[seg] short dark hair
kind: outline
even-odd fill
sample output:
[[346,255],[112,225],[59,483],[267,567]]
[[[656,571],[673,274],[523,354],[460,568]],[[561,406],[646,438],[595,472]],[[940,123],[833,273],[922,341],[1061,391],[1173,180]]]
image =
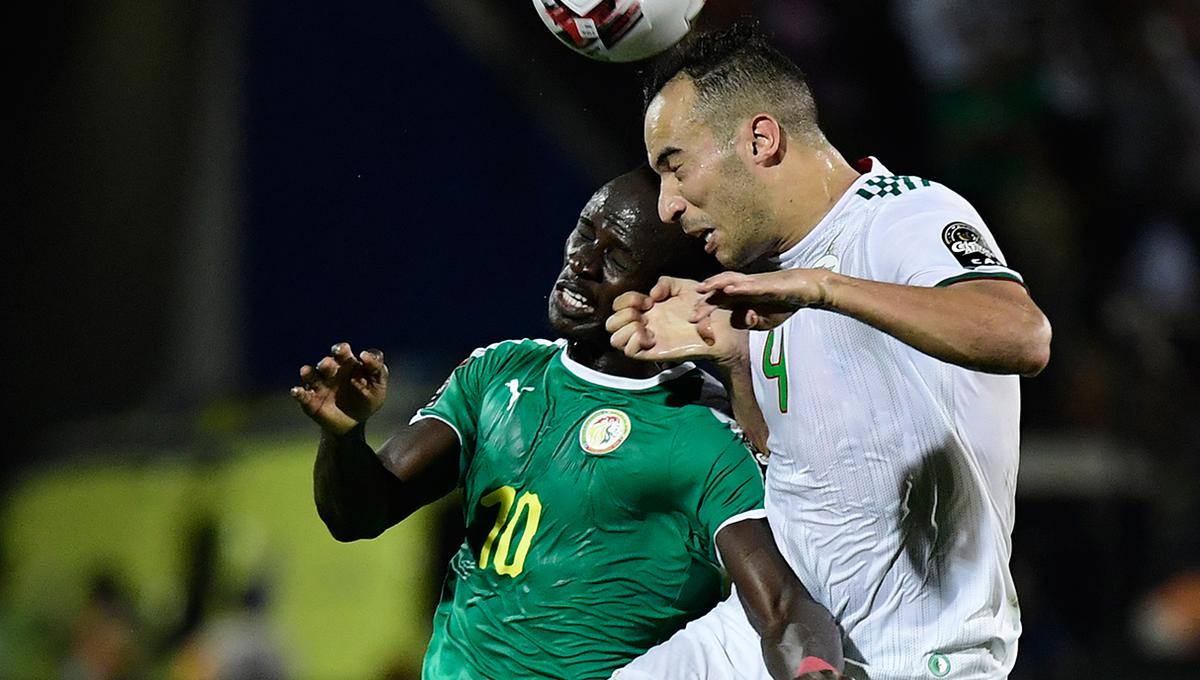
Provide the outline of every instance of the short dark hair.
[[680,77],[689,77],[695,87],[700,115],[709,122],[728,122],[760,112],[770,113],[786,126],[808,132],[819,132],[816,108],[806,76],[798,66],[772,46],[757,22],[744,21],[717,32],[691,35],[655,61],[643,75],[643,112],[667,83]]

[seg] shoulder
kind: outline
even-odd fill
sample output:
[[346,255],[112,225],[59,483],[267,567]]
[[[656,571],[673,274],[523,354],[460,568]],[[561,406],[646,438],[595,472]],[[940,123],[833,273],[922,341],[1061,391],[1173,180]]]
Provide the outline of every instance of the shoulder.
[[881,175],[869,179],[855,192],[856,200],[863,201],[873,207],[876,219],[885,217],[890,221],[925,212],[938,212],[950,210],[973,210],[969,202],[956,192],[940,183],[913,175]]
[[489,363],[505,363],[531,359],[546,358],[554,355],[564,346],[565,342],[536,338],[524,338],[499,341],[473,350],[464,362],[481,359]]
[[733,418],[729,396],[721,383],[702,369],[697,368],[669,383],[681,398],[677,403],[680,409],[676,434],[677,449],[687,450],[691,456],[698,452],[707,452],[714,455],[726,449],[733,442],[743,442],[742,430]]
[[547,364],[565,345],[565,341],[552,341],[544,339],[525,338],[505,340],[475,349],[461,362],[456,370],[465,370],[468,374],[480,376],[506,373],[512,370]]
[[982,225],[982,218],[970,203],[958,193],[939,183],[912,176],[879,178],[898,183],[905,188],[892,193],[884,193],[865,200],[878,202],[870,208],[870,216],[866,221],[866,231],[868,239],[889,241],[896,238],[904,239],[913,234],[913,229],[928,234],[928,230],[962,222],[978,225]]

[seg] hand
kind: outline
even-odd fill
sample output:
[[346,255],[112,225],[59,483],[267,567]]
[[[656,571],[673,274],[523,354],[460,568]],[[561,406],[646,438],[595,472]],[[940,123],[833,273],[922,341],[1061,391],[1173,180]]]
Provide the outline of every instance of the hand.
[[385,401],[389,373],[381,351],[372,349],[361,352],[356,359],[348,343],[343,342],[333,345],[330,356],[325,357],[314,367],[307,365],[301,367],[300,374],[303,385],[291,388],[290,396],[298,402],[304,412],[324,429],[334,434],[345,434],[379,411]]
[[728,312],[709,313],[697,324],[689,320],[695,308],[704,298],[696,291],[697,281],[663,276],[649,293],[627,292],[614,300],[614,312],[606,322],[606,328],[612,335],[610,343],[632,358],[655,361],[673,361],[689,359],[707,359],[722,363],[733,363],[744,359],[745,337],[730,326]]
[[[831,666],[829,662],[819,658],[815,657],[817,664],[824,665],[824,669],[813,668],[803,673],[799,672],[804,668],[799,668],[796,673],[791,676],[791,680],[848,680],[848,678]],[[839,651],[837,665],[845,665]],[[805,658],[805,664],[814,659],[814,657]]]
[[735,272],[722,272],[697,285],[697,293],[708,294],[707,300],[698,306],[689,320],[698,323],[718,308],[731,312],[730,324],[736,329],[769,330],[782,324],[797,310],[806,307],[822,307],[828,304],[827,282],[832,273],[823,269],[796,269],[758,274],[743,274]]

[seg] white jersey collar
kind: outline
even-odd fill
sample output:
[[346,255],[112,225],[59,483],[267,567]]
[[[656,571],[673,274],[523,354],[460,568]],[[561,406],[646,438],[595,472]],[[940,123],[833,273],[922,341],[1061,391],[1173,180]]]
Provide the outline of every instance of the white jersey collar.
[[790,264],[800,257],[816,242],[820,240],[822,232],[830,228],[845,209],[854,195],[869,178],[892,174],[878,159],[872,156],[868,156],[851,164],[861,172],[860,176],[850,185],[834,205],[803,239],[772,260],[783,268],[788,268]]
[[681,376],[694,369],[695,365],[690,362],[685,362],[647,378],[637,379],[607,374],[587,367],[572,359],[568,355],[568,350],[565,346],[560,353],[561,363],[570,373],[587,382],[604,387],[622,390],[643,390],[655,387]]

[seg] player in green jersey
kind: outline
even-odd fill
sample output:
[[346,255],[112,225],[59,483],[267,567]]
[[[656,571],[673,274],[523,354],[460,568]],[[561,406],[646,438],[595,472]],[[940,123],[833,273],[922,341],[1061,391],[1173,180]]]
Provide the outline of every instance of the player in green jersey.
[[841,668],[840,637],[829,613],[813,601],[779,554],[764,518],[761,473],[729,420],[710,408],[725,397],[718,383],[690,364],[657,366],[631,360],[610,346],[604,324],[615,297],[628,290],[647,291],[661,274],[698,277],[714,266],[697,244],[657,218],[654,174],[640,169],[611,181],[591,198],[567,242],[565,264],[550,296],[550,322],[564,340],[505,341],[476,351],[454,371],[430,403],[376,452],[364,441],[364,424],[385,401],[388,373],[381,353],[370,349],[355,356],[347,343],[338,343],[315,367],[305,366],[292,395],[323,430],[313,477],[318,511],[337,540],[373,538],[421,507],[461,486],[467,537],[451,564],[424,667],[424,679],[603,678],[711,608],[721,598],[720,555],[759,635],[765,659],[775,678],[794,678],[798,668],[814,668],[814,657]]

